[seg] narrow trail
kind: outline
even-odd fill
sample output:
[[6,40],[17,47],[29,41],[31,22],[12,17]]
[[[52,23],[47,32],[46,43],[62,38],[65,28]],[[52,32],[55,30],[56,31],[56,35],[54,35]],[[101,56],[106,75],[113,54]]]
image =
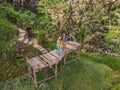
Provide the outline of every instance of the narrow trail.
[[33,45],[34,48],[38,50],[42,53],[44,53],[42,54],[49,52],[47,50],[40,45],[39,46],[38,42],[36,38],[32,38],[30,41],[29,38],[27,36],[27,32],[24,30],[20,28],[18,28],[18,41],[23,42],[25,44],[29,45]]

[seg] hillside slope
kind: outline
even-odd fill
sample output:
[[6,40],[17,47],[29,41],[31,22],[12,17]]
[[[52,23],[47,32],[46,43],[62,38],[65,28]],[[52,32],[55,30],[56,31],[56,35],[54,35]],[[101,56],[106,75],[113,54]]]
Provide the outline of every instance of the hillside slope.
[[[113,73],[112,69],[102,64],[99,64],[91,61],[90,62],[88,58],[82,57],[82,59],[73,63],[69,64],[64,68],[63,72],[58,75],[58,79],[53,79],[49,81],[42,83],[38,86],[38,90],[107,90],[111,88],[112,86],[111,81],[112,83],[112,79]],[[25,76],[21,76],[21,77],[16,78],[8,81],[4,83],[1,83],[0,86],[1,90],[8,90],[12,89],[17,90],[35,90],[34,85],[31,79]]]

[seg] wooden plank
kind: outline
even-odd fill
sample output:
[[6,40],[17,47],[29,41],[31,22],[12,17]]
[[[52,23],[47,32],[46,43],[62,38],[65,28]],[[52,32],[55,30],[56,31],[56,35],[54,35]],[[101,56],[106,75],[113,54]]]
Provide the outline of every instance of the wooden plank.
[[66,54],[69,54],[72,50],[68,48],[66,50]]
[[71,43],[66,44],[69,45],[73,47],[77,47],[79,46]]
[[27,61],[30,66],[34,68],[34,64],[29,60],[27,60]]
[[42,51],[46,50],[43,48],[42,48],[38,48]]
[[43,68],[46,67],[45,65],[36,58],[35,57],[31,59],[36,63],[40,70],[41,69]]
[[47,53],[49,51],[46,50],[44,50],[40,52],[44,53]]
[[33,64],[34,68],[38,69],[38,67],[35,62],[30,59],[28,60],[32,63],[30,64]]
[[51,52],[49,52],[50,54],[54,56],[58,59],[60,58],[60,56],[56,57],[58,56],[56,55]]
[[38,48],[40,47],[36,48],[41,52],[43,53],[47,53],[48,51],[46,49],[42,48]]
[[36,61],[41,63],[39,64],[43,66],[40,67],[44,68],[47,67],[43,62],[36,58]]
[[49,53],[57,57],[57,58],[61,57],[57,54],[57,50],[56,49],[49,52]]
[[58,58],[53,55],[49,53],[46,53],[54,59],[51,59],[55,61],[55,63],[58,63],[59,59],[60,58]]
[[35,66],[38,64],[32,60],[32,58],[28,60],[32,61],[30,62],[33,63],[34,67]]
[[73,47],[72,50],[76,50],[78,46],[73,45],[69,44],[68,45],[68,46]]
[[76,48],[72,46],[68,44],[67,43],[66,48],[67,48],[71,50],[74,50]]
[[40,61],[45,65],[46,65],[47,68],[48,66],[49,65],[38,56],[35,57]]
[[37,66],[36,68],[33,63],[29,60],[27,60],[28,64],[34,69],[37,70]]
[[47,53],[49,51],[45,51],[42,53]]
[[51,59],[57,59],[57,58],[49,53],[45,54],[51,57]]
[[59,58],[65,54],[65,51],[62,51],[62,55],[60,57],[57,53],[57,50],[53,50],[49,52],[49,53],[58,58]]
[[76,46],[80,46],[80,43],[74,42],[71,41],[70,43]]
[[61,56],[60,57],[57,53],[57,50],[53,50],[48,53],[56,57],[58,59],[56,59],[58,63],[62,58],[63,58],[66,53],[64,52],[66,51],[63,51]]
[[53,57],[53,58],[57,60],[58,58],[59,60],[59,56],[54,56],[56,55],[51,54],[51,52],[50,52],[47,54]]
[[34,67],[38,69],[38,67],[35,62],[31,59],[28,60],[32,63],[30,64],[33,64]]
[[52,63],[48,60],[42,55],[40,55],[41,59],[44,60],[51,68]]
[[54,59],[52,55],[48,55],[48,53],[47,53],[43,55],[44,57],[54,64],[56,63],[56,59],[55,57]]
[[62,57],[58,55],[56,50],[52,50],[52,51],[48,53],[56,57],[57,59],[55,60],[60,61]]
[[75,45],[77,46],[80,46],[80,44],[76,42],[70,41],[67,42]]

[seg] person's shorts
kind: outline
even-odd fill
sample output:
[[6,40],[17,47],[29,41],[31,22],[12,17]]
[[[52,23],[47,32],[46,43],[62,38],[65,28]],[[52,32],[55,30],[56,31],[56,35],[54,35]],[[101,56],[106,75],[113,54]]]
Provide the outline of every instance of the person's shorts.
[[62,46],[63,48],[66,47],[67,42],[62,42]]

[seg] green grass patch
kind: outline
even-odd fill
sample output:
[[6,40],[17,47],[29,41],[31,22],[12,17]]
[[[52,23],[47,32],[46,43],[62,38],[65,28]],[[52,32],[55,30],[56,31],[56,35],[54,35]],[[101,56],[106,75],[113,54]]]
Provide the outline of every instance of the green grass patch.
[[100,63],[104,64],[110,67],[114,70],[120,70],[120,57],[114,57],[105,55],[101,55],[97,53],[85,53],[82,55],[84,55],[94,61]]

